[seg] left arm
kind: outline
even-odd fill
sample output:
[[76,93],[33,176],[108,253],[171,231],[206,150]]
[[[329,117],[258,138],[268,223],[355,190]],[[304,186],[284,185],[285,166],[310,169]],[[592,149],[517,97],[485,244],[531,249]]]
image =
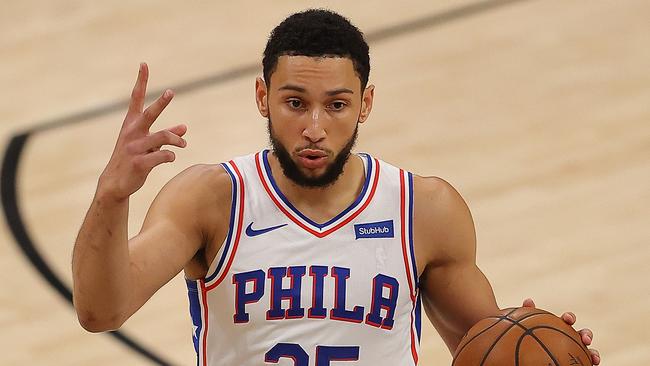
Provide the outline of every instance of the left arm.
[[425,312],[451,352],[454,352],[462,337],[475,323],[484,318],[499,312],[493,291],[488,281],[476,264],[476,239],[473,221],[469,210],[462,198],[454,188],[442,179],[414,177],[414,193],[417,198],[414,202],[414,242],[420,277],[420,284]]
[[[458,192],[447,182],[438,178],[414,177],[414,228],[414,242],[417,266],[420,271],[420,286],[425,312],[453,355],[465,332],[480,320],[492,315],[499,315],[499,309],[491,285],[476,264],[476,237],[473,221],[468,207]],[[586,347],[592,343],[593,333],[588,329],[581,329],[579,333]],[[565,313],[560,317],[571,326],[575,323],[576,318],[573,313]],[[599,365],[600,357],[597,350],[590,349],[593,365]],[[526,299],[523,306],[535,306],[531,299]]]

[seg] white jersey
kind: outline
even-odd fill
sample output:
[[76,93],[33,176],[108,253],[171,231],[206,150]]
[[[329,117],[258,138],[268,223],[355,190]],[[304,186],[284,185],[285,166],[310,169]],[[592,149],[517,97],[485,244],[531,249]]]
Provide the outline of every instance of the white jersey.
[[222,165],[232,179],[232,202],[228,235],[204,279],[187,281],[194,332],[194,342],[198,366],[246,366],[274,364],[297,366],[340,366],[416,365],[418,360],[421,310],[412,238],[413,182],[411,174],[365,154],[359,154],[365,165],[365,182],[359,196],[349,207],[326,223],[316,223],[297,210],[278,188],[273,178],[267,157],[270,151],[265,151],[234,159]]

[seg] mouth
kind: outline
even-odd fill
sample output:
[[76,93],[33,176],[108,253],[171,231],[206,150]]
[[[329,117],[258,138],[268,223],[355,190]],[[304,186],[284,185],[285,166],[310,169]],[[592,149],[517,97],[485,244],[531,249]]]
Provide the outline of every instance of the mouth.
[[308,169],[317,169],[326,166],[328,154],[322,150],[310,149],[304,149],[297,153],[299,159],[298,159],[302,166]]

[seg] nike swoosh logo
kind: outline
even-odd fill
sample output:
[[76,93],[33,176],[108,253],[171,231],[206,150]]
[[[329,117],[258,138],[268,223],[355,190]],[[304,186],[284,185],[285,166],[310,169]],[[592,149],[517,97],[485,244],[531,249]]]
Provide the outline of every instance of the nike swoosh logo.
[[256,230],[252,228],[253,222],[251,222],[247,227],[245,232],[247,236],[252,237],[264,234],[269,232],[283,227],[287,225],[286,223],[284,224],[279,225]]

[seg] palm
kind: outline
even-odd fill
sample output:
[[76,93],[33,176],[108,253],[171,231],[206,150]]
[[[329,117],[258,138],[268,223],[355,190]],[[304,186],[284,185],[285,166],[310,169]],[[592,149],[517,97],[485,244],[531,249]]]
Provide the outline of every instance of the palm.
[[175,155],[171,150],[161,149],[165,144],[184,148],[187,142],[181,137],[187,132],[187,126],[179,125],[152,133],[150,130],[153,124],[172,99],[174,94],[171,90],[167,90],[153,103],[144,110],[144,105],[148,76],[148,66],[143,63],[140,68],[137,80],[132,92],[128,110],[122,125],[116,145],[110,160],[100,179],[105,187],[116,199],[125,199],[136,191],[141,188],[152,169],[158,165],[175,160]]

